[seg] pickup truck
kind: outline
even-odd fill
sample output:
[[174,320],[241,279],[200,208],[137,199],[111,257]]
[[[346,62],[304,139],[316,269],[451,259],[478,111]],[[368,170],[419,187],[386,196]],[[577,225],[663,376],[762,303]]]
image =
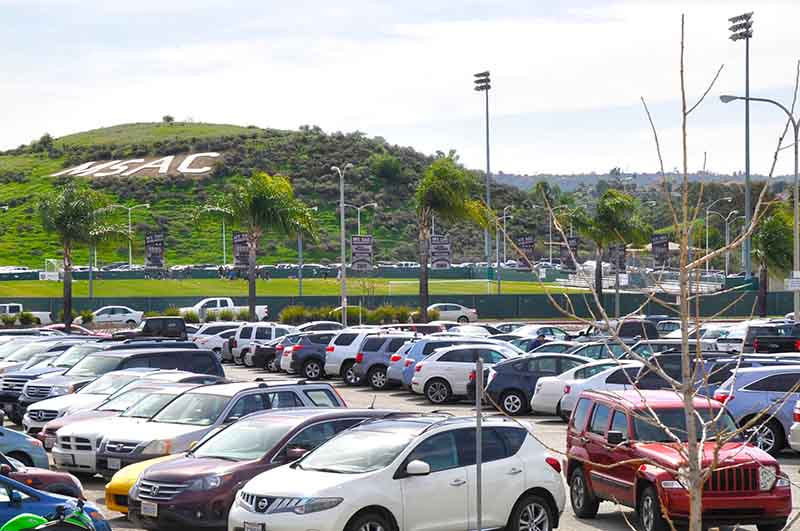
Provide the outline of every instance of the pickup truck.
[[716,340],[718,350],[735,351],[746,353],[758,352],[765,353],[792,352],[800,351],[800,347],[797,343],[800,339],[800,324],[794,323],[755,321],[740,324],[730,328],[728,333]]
[[779,353],[800,352],[800,335],[783,336],[779,335],[770,335],[766,336],[758,336],[753,341],[753,350],[757,353]]
[[[181,314],[192,311],[197,313],[200,319],[204,320],[208,311],[217,312],[224,310],[229,310],[236,313],[242,310],[248,310],[247,306],[235,306],[233,300],[228,297],[215,297],[213,298],[206,298],[189,307],[184,307],[179,309]],[[265,305],[256,306],[256,316],[258,320],[265,321],[269,319],[269,307]]]
[[[24,312],[23,305],[19,303],[4,303],[0,305],[0,315],[18,315]],[[45,325],[51,324],[53,320],[51,312],[34,312],[32,311],[27,313],[29,313],[33,315],[36,324]]]

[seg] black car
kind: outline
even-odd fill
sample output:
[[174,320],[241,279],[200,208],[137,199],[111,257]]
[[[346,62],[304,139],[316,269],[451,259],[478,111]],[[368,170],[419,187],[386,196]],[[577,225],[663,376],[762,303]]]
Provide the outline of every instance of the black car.
[[166,338],[177,339],[186,341],[188,337],[187,325],[182,317],[151,317],[143,320],[136,329],[117,332],[111,335],[115,339],[128,339],[140,337],[149,338]]
[[[310,380],[316,380],[324,376],[324,371],[326,348],[338,331],[324,331],[301,334],[293,345],[285,347],[283,351],[284,358],[289,358],[288,367],[288,373],[298,373]],[[282,368],[287,367],[283,362]]]

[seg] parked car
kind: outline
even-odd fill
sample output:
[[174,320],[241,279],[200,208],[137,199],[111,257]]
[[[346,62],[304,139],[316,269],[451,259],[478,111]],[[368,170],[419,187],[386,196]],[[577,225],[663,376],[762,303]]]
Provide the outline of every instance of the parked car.
[[[139,325],[143,318],[144,312],[135,310],[126,306],[104,306],[93,312],[93,323],[102,326],[121,326],[134,327]],[[77,324],[83,324],[83,318],[79,316],[73,321]]]
[[444,320],[432,320],[427,324],[436,325],[442,327],[447,331],[453,328],[462,324],[456,321]]
[[796,452],[800,452],[800,401],[795,403],[793,414],[793,422],[790,428],[789,437],[789,446]]
[[22,303],[2,303],[0,306],[0,315],[14,315],[18,317],[21,313],[26,312],[32,314],[35,323],[39,325],[46,325],[53,322],[53,318],[51,312],[31,311],[24,309]]
[[[101,338],[110,338],[111,335],[103,332],[90,330],[72,322],[70,328],[70,335],[87,336]],[[45,329],[63,333],[65,333],[66,328],[63,323],[56,323],[42,327]]]
[[290,326],[267,322],[261,323],[248,323],[236,329],[236,333],[234,337],[231,341],[231,350],[233,361],[238,365],[242,365],[244,352],[252,341],[259,340],[265,341],[275,339],[297,331],[295,328]]
[[543,324],[529,324],[516,329],[514,333],[521,336],[536,337],[540,335],[544,335],[546,339],[554,341],[571,341],[573,336],[559,327]]
[[338,322],[334,321],[312,321],[297,326],[297,331],[300,332],[325,331],[335,331],[340,330],[344,328],[342,324]]
[[564,381],[563,395],[561,399],[561,419],[568,419],[571,414],[580,394],[585,390],[604,391],[620,391],[634,389],[637,375],[643,364],[640,362],[624,361],[586,378]]
[[485,367],[490,367],[505,360],[518,357],[519,353],[509,345],[485,344],[474,345],[460,345],[438,349],[426,358],[416,363],[411,384],[411,392],[424,395],[432,404],[442,404],[448,402],[457,397],[466,397],[470,373],[475,370],[475,358],[480,355]]
[[[686,420],[681,397],[672,391],[655,391],[611,393],[586,391],[581,395],[567,430],[567,465],[565,471],[569,481],[573,512],[580,518],[595,518],[602,500],[635,508],[643,531],[666,531],[686,521],[689,515],[689,494],[675,471],[687,465],[682,452],[675,449],[675,436],[686,441]],[[729,525],[755,525],[761,531],[777,531],[784,528],[792,508],[790,482],[775,459],[763,451],[750,447],[743,451],[744,442],[730,442],[720,447],[714,438],[717,434],[736,431],[736,424],[729,414],[720,411],[722,404],[698,396],[693,402],[698,415],[705,420],[720,419],[699,432],[708,436],[701,451],[703,467],[709,467],[718,459],[720,464],[707,481],[702,493],[703,525],[710,527]],[[606,464],[633,462],[643,459],[646,465],[602,466]],[[669,432],[655,422],[653,414]]]
[[[573,341],[549,341],[535,348],[526,350],[526,352],[533,354],[552,353],[567,353],[583,344]],[[519,344],[513,342],[511,343],[522,348]]]
[[[221,321],[223,322],[217,322],[205,323],[199,327],[195,333],[189,334],[188,339],[196,343],[204,345],[203,348],[209,348],[207,342],[208,338],[217,337],[224,333],[233,333],[235,336],[235,331],[245,323],[237,322]],[[227,334],[226,339],[231,336]]]
[[406,333],[387,333],[369,336],[364,339],[356,356],[353,368],[356,377],[374,389],[379,390],[385,389],[388,385],[387,373],[391,358],[403,345],[418,336]]
[[[475,490],[475,421],[473,417],[457,418],[434,415],[415,415],[368,421],[340,434],[293,464],[272,469],[255,477],[242,487],[230,512],[228,529],[262,528],[285,529],[350,530],[407,529],[471,529],[472,501]],[[523,428],[499,418],[488,417],[483,424],[483,528],[528,529],[551,531],[558,525],[565,499],[560,463]],[[292,511],[280,510],[284,503],[295,506]]]
[[15,341],[3,346],[12,345],[17,346],[7,355],[0,360],[0,374],[11,372],[21,369],[30,359],[39,354],[50,352],[60,353],[66,350],[73,345],[87,342],[87,338],[62,336],[60,337],[48,337],[36,338],[35,340],[22,342]]
[[473,322],[478,320],[478,314],[476,309],[466,307],[459,304],[451,303],[439,303],[428,306],[428,312],[434,311],[438,313],[440,320],[455,321],[463,324]]
[[[531,399],[535,392],[538,379],[544,376],[556,376],[568,370],[584,365],[593,360],[567,354],[542,354],[540,355],[528,355],[501,362],[486,370],[485,387],[486,395],[506,413],[510,415],[518,415],[527,413]],[[468,394],[474,397],[474,381],[471,381],[473,392]]]
[[[229,511],[241,485],[263,472],[291,462],[316,448],[342,431],[369,419],[386,416],[390,411],[346,409],[298,409],[294,410],[274,410],[256,413],[226,427],[206,438],[193,449],[177,458],[152,465],[145,470],[130,492],[129,511],[130,518],[149,530],[178,525],[206,528],[224,528],[227,524]],[[197,512],[195,507],[205,507]]]
[[182,317],[148,317],[141,321],[135,329],[116,332],[112,334],[112,338],[120,340],[141,337],[154,338],[167,338],[185,340],[188,338],[189,330],[186,323]]
[[564,386],[567,381],[577,381],[584,380],[609,368],[618,366],[618,361],[609,359],[605,359],[590,362],[565,371],[556,376],[543,376],[538,379],[535,390],[530,402],[530,408],[534,413],[558,416],[565,420],[569,417],[561,412],[561,401],[564,395]]
[[510,334],[514,333],[519,328],[527,324],[523,322],[503,322],[493,325],[504,334]]
[[326,349],[325,368],[324,366],[325,374],[330,377],[341,377],[347,385],[354,385],[359,382],[353,370],[353,367],[358,349],[365,337],[379,333],[381,331],[374,327],[349,327],[338,332],[331,341]]
[[276,381],[271,383],[257,382],[224,384],[199,388],[185,393],[171,402],[147,422],[134,426],[112,427],[104,432],[102,441],[97,451],[97,472],[108,478],[124,466],[155,457],[188,450],[192,443],[199,440],[209,432],[257,411],[290,407],[347,407],[344,402],[329,384],[321,383],[309,384],[291,381]]
[[62,472],[52,471],[46,468],[30,467],[15,459],[0,453],[0,476],[4,476],[34,488],[47,492],[76,498],[84,496],[83,488],[79,480],[70,474]]
[[788,336],[800,338],[800,323],[777,323],[759,320],[741,323],[730,328],[727,334],[716,339],[717,343],[718,349],[723,350],[747,353],[755,352],[754,345],[755,338],[766,336]]
[[270,373],[280,372],[280,363],[282,359],[283,350],[292,346],[300,338],[301,334],[297,333],[293,333],[271,341],[263,342],[256,341],[252,342],[246,355],[251,357],[253,366],[263,367]]
[[[632,351],[646,358],[650,358],[655,354],[671,351],[681,351],[682,347],[682,339],[658,339],[654,340],[643,340],[638,342],[631,347]],[[717,351],[716,341],[695,339],[688,342],[689,352],[696,352],[698,341],[702,351]]]
[[462,325],[452,328],[447,332],[453,334],[472,337],[485,338],[495,335],[484,327],[472,324],[467,325]]
[[586,341],[597,341],[601,338],[609,336],[609,325],[620,339],[630,341],[644,339],[658,339],[659,333],[654,322],[650,320],[638,318],[629,318],[621,321],[613,320],[609,323],[599,322],[581,331],[576,339]]
[[671,332],[681,329],[681,321],[672,319],[667,319],[659,321],[656,325],[656,328],[662,337]]
[[335,331],[324,331],[320,332],[311,332],[300,334],[296,341],[290,346],[285,347],[282,351],[281,364],[281,370],[291,374],[298,373],[310,380],[317,380],[323,377],[326,351],[328,345],[335,335]]
[[[204,320],[208,312],[218,312],[224,310],[232,311],[235,314],[243,310],[247,310],[248,306],[236,306],[231,298],[227,297],[214,297],[210,298],[204,298],[193,305],[188,307],[183,307],[179,309],[181,314],[192,312],[196,313],[200,318]],[[269,307],[265,305],[257,305],[255,308],[255,313],[258,320],[264,321],[269,319]]]
[[625,348],[617,342],[610,342],[599,341],[590,343],[581,343],[569,350],[565,352],[571,354],[597,360],[609,358],[623,358],[626,354]]
[[47,455],[40,441],[23,433],[0,426],[0,450],[3,454],[20,462],[26,466],[31,466],[45,469],[49,469],[49,463]]

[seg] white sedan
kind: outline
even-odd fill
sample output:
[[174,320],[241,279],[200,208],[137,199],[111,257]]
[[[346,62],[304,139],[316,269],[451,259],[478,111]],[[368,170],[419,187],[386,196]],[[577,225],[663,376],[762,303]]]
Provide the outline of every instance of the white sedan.
[[477,321],[478,317],[477,310],[453,303],[438,303],[429,306],[428,311],[434,311],[438,312],[440,320],[451,321],[455,321],[459,323],[467,323]]
[[612,366],[588,378],[579,380],[568,380],[564,382],[564,392],[561,402],[561,408],[562,418],[569,418],[576,402],[581,393],[585,390],[602,391],[621,391],[635,388],[632,384],[636,379],[637,374],[643,365],[641,362],[629,361],[618,361],[618,365]]
[[562,416],[561,401],[564,394],[565,382],[572,380],[584,380],[611,367],[615,367],[619,364],[616,360],[604,359],[576,367],[566,371],[559,375],[542,377],[538,379],[530,404],[532,412],[543,414]]
[[[94,318],[94,323],[98,325],[113,325],[134,327],[139,325],[142,321],[144,312],[134,310],[125,306],[105,306],[93,312]],[[78,317],[75,322],[82,325],[82,318]]]

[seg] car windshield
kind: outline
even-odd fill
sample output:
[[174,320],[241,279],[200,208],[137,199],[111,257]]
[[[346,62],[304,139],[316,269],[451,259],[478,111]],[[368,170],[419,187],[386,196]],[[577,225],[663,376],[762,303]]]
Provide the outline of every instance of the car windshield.
[[169,403],[178,395],[171,393],[152,393],[151,391],[137,403],[131,406],[120,415],[121,417],[140,418],[151,418],[165,407]]
[[296,465],[303,470],[316,470],[337,473],[350,473],[354,474],[370,472],[384,468],[394,461],[412,439],[409,434],[360,430],[345,432],[325,443]]
[[[634,425],[637,440],[651,442],[675,442],[674,438],[664,428],[668,428],[671,433],[683,442],[687,442],[687,429],[685,413],[682,408],[663,408],[654,410],[657,416],[657,421],[648,413],[642,412],[634,418]],[[712,440],[722,434],[733,434],[737,429],[736,424],[728,412],[723,412],[717,421],[708,425],[707,430],[706,440]],[[702,424],[716,418],[719,413],[719,408],[697,408],[697,412],[703,420],[697,419],[697,427],[698,441],[702,436]]]
[[29,360],[32,356],[46,351],[53,343],[48,342],[44,343],[35,343],[26,344],[20,347],[13,353],[4,358],[4,361],[9,362],[21,362]]
[[87,394],[111,395],[117,390],[140,377],[132,374],[107,374],[95,380],[78,391],[78,393]]
[[50,361],[50,366],[60,368],[70,368],[87,355],[102,349],[100,347],[93,344],[81,344],[72,346],[71,346],[58,356]]
[[111,371],[117,368],[122,360],[122,358],[111,356],[86,356],[78,362],[70,369],[64,373],[65,375],[81,377],[96,377]]
[[293,420],[282,422],[271,419],[268,423],[261,420],[246,420],[237,422],[213,436],[192,452],[193,456],[200,458],[217,458],[236,461],[248,461],[260,459],[290,432],[296,424]]
[[23,370],[28,369],[34,367],[47,367],[52,360],[54,356],[47,354],[38,354],[30,358],[22,367]]
[[125,392],[115,397],[108,400],[103,404],[97,407],[97,411],[106,411],[121,412],[125,411],[132,406],[152,393],[154,389],[137,388]]
[[0,360],[4,360],[10,355],[16,352],[18,349],[27,344],[31,342],[27,340],[12,340],[0,346]]
[[229,397],[199,393],[193,393],[184,395],[176,399],[157,414],[151,421],[156,422],[207,426],[213,424],[220,415],[230,399]]

